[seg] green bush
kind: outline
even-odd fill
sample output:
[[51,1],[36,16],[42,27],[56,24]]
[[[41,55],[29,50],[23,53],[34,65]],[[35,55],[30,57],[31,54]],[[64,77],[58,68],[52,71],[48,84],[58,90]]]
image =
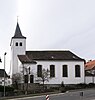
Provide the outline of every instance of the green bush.
[[[13,91],[14,91],[14,88],[9,86],[5,86],[5,90],[6,92]],[[4,86],[0,86],[0,92],[4,92]]]
[[74,86],[65,86],[65,90],[67,91],[68,90],[75,90],[77,88]]
[[95,87],[95,84],[93,83],[89,83],[88,86],[90,88]]
[[66,86],[65,87],[63,80],[61,83],[60,91],[63,93],[67,91]]
[[79,83],[81,84],[77,84],[76,87],[81,88],[87,88],[88,86],[88,85],[84,83]]
[[65,87],[61,87],[60,90],[62,93],[66,92],[67,90]]

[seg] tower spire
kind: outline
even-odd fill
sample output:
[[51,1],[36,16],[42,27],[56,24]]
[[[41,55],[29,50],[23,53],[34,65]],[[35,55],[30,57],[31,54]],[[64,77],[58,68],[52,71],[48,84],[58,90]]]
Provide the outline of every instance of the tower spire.
[[17,22],[15,33],[13,37],[11,38],[27,38],[23,36],[20,29],[18,22],[18,19]]
[[17,64],[18,60],[18,55],[25,55],[26,51],[26,37],[23,36],[19,26],[18,20],[17,23],[14,35],[11,39],[11,44],[10,42],[11,50],[11,73],[14,74],[19,72],[19,67],[18,69],[19,65],[18,62]]

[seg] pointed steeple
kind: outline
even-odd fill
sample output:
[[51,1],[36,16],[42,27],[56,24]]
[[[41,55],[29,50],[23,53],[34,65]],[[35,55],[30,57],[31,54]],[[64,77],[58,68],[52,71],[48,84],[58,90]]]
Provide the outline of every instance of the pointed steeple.
[[20,29],[18,22],[17,23],[17,24],[14,36],[11,38],[27,38],[23,36]]

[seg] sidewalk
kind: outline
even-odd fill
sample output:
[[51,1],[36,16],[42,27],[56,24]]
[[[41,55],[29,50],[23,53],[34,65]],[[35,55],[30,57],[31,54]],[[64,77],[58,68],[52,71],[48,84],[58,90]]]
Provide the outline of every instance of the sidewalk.
[[57,94],[61,92],[48,92],[46,93],[40,93],[34,94],[22,95],[15,96],[5,97],[0,97],[0,100],[2,100],[13,99],[17,98],[30,97],[39,96],[43,95],[47,95],[48,93],[48,95],[53,94]]
[[[13,99],[26,97],[31,97],[40,96],[44,95],[42,96],[49,95],[54,94],[54,95],[62,93],[59,91],[55,92],[53,92],[41,93],[32,94],[22,95],[15,96],[5,97],[0,97],[0,100],[4,100]],[[65,93],[71,92],[82,91],[84,91],[89,90],[91,89],[78,89],[76,90],[70,90]],[[92,89],[90,90],[94,89],[95,91],[95,88],[90,88]],[[63,92],[62,94],[64,94]]]

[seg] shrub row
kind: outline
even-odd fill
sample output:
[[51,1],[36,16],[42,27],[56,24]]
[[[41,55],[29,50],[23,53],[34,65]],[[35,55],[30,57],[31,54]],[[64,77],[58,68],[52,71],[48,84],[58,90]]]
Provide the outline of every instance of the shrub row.
[[81,89],[90,88],[95,88],[95,84],[94,83],[84,84],[86,83],[82,83],[74,85],[70,85],[66,86],[64,85],[62,86],[61,84],[60,90],[61,92],[65,92],[69,90]]
[[[9,86],[5,86],[5,90],[6,92],[13,91],[14,91],[14,88]],[[0,92],[3,92],[4,90],[4,86],[0,86]]]

